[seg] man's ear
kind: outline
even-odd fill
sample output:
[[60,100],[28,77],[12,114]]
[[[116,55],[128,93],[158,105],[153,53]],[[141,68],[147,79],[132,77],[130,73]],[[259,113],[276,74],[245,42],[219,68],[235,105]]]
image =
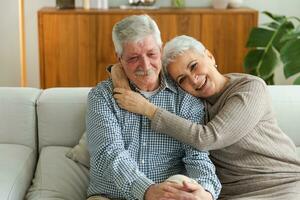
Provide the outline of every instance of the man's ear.
[[207,49],[205,49],[204,53],[211,59],[214,64],[216,63],[215,60],[215,59],[212,53]]
[[117,52],[115,52],[115,55],[119,62],[120,62],[120,58],[121,59]]

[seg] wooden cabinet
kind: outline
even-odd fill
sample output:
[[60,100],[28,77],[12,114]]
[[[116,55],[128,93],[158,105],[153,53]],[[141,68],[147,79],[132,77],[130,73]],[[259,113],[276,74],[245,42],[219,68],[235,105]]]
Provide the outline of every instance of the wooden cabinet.
[[162,37],[164,43],[175,36],[184,34],[192,36],[201,41],[214,55],[220,71],[223,73],[236,72],[243,72],[243,60],[247,50],[245,46],[249,33],[252,27],[257,26],[257,11],[250,9],[235,9],[219,10],[194,8],[186,9],[175,9],[165,8],[154,10],[122,10],[118,9],[100,10],[84,10],[80,9],[66,10],[59,10],[52,8],[43,8],[38,12],[39,30],[40,72],[41,88],[47,88],[51,87],[94,86],[98,82],[108,77],[105,67],[110,64],[115,63],[116,61],[111,35],[112,28],[115,23],[125,17],[134,14],[148,14],[155,19],[161,31]]

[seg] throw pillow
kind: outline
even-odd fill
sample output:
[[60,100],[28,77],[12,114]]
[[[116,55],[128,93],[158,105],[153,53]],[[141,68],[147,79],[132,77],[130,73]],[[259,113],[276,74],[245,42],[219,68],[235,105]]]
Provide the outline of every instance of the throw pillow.
[[74,147],[68,152],[67,152],[66,156],[74,161],[79,163],[83,165],[88,168],[90,168],[90,156],[87,147],[87,138],[86,133],[85,131],[81,138],[78,144]]

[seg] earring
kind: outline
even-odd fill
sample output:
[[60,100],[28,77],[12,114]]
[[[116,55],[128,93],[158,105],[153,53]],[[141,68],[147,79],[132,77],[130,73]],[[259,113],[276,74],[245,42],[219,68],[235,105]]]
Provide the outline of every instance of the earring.
[[213,65],[215,66],[213,67],[218,68],[218,65],[216,64]]

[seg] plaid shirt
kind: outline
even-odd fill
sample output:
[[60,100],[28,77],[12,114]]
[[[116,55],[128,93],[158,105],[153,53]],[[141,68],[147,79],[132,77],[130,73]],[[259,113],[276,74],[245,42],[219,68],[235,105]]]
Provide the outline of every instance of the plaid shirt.
[[[110,79],[101,83],[91,90],[88,96],[87,123],[87,132],[89,149],[91,157],[90,180],[90,184],[88,190],[88,196],[97,195],[101,195],[111,199],[124,199],[133,200],[138,199],[143,200],[145,191],[152,184],[162,182],[172,175],[179,174],[184,174],[194,179],[213,195],[215,200],[218,196],[222,187],[215,173],[215,168],[208,156],[208,152],[200,152],[166,135],[152,131],[150,127],[150,121],[145,117],[140,115],[134,114],[119,108],[112,96],[113,85]],[[169,111],[195,122],[203,122],[204,112],[204,108],[203,104],[200,100],[185,93],[171,81],[162,76],[161,86],[159,92],[149,98],[152,103]]]

